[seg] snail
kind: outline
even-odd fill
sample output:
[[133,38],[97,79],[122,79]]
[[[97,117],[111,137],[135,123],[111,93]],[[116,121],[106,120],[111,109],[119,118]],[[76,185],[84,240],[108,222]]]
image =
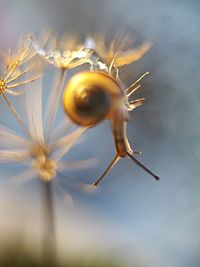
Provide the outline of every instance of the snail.
[[[144,103],[144,99],[139,99],[128,102],[128,96],[139,87],[133,89],[131,93],[127,94],[127,92],[132,86],[126,90],[120,82],[105,72],[97,71],[86,71],[75,74],[66,86],[63,95],[63,106],[65,111],[73,122],[79,125],[87,127],[92,127],[104,120],[107,119],[111,122],[112,131],[115,143],[116,153],[109,165],[100,177],[92,184],[96,187],[99,183],[121,158],[128,157],[144,170],[157,180],[160,178],[152,172],[134,157],[134,154],[140,154],[140,152],[133,151],[129,143],[126,132],[126,125],[128,118],[128,111],[129,111]],[[133,84],[134,86],[144,75]]]

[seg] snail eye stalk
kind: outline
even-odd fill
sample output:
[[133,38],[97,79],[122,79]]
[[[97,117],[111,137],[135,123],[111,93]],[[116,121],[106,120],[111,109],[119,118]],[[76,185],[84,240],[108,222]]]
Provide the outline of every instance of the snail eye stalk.
[[[120,159],[119,155],[117,154],[116,154],[106,169],[103,173],[93,184],[94,187],[97,187],[98,185],[111,170],[116,164]],[[135,163],[141,168],[149,174],[156,180],[157,180],[161,179],[150,170],[134,157],[132,154],[128,153],[127,154],[131,160]],[[134,152],[134,154],[141,154],[138,152]]]

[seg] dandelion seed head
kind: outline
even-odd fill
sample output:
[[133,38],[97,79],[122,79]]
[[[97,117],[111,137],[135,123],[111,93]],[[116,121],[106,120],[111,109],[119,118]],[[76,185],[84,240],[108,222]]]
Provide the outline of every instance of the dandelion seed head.
[[[62,83],[64,83],[56,71],[55,76],[55,82],[45,95],[48,99],[48,102],[42,101],[44,88],[41,79],[36,81],[33,87],[25,91],[24,98],[25,117],[23,119],[18,113],[20,125],[24,133],[20,135],[13,130],[0,125],[0,136],[5,137],[6,139],[6,143],[0,139],[0,143],[4,149],[0,149],[0,164],[10,163],[15,163],[24,167],[24,169],[9,180],[13,181],[24,180],[28,181],[34,177],[46,182],[50,182],[56,178],[56,184],[59,183],[60,175],[70,170],[84,169],[87,165],[89,168],[89,161],[72,161],[66,162],[63,158],[75,144],[86,129],[83,127],[73,130],[73,123],[62,115],[58,113],[59,105],[62,93]],[[76,179],[70,182],[76,185],[78,181]],[[77,186],[84,187],[83,183],[79,182]],[[58,127],[55,127],[55,123],[58,123]],[[4,86],[3,81],[1,86]]]
[[56,161],[51,159],[50,154],[50,150],[47,144],[37,143],[35,144],[33,144],[30,148],[31,157],[33,158],[33,165],[32,163],[33,168],[35,171],[37,176],[44,181],[51,181],[56,175],[57,169],[57,165]]
[[4,80],[0,80],[0,94],[1,96],[2,92],[5,92],[6,86],[6,84]]
[[[36,69],[36,64],[30,65],[32,66],[25,67],[26,63],[28,63],[33,59],[36,54],[35,52],[31,51],[30,46],[32,38],[26,36],[19,44],[15,51],[11,53],[10,49],[7,54],[5,54],[1,63],[1,64],[3,71],[0,75],[0,95],[3,95],[4,99],[6,94],[10,94],[16,96],[21,94],[21,92],[14,90],[18,87],[32,82],[39,78],[40,76],[25,80],[25,81],[20,78],[24,78],[25,74],[29,73],[34,69],[38,71],[39,71],[39,64]],[[11,105],[8,99],[6,99],[7,104],[12,108],[10,109],[14,109]]]
[[48,181],[48,182],[52,180],[56,175],[57,171],[57,165],[55,161],[50,159],[49,157],[43,154],[44,155],[39,155],[35,160],[33,164],[33,168],[34,168],[39,178],[43,180],[44,181]]

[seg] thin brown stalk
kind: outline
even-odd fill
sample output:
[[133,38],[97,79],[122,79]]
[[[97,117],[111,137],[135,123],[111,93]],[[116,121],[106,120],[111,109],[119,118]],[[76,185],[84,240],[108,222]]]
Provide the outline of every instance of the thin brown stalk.
[[44,226],[43,235],[43,255],[44,265],[50,267],[55,267],[56,265],[57,252],[56,249],[56,236],[55,227],[54,212],[53,197],[52,186],[52,182],[50,182],[42,181],[43,196],[44,210],[44,223],[43,228]]

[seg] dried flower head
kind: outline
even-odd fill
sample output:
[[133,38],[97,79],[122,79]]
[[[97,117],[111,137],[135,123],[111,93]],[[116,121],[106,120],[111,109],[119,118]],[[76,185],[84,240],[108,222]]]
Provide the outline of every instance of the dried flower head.
[[22,92],[11,90],[22,85],[35,81],[38,77],[34,77],[34,78],[28,80],[22,81],[18,80],[22,77],[27,73],[34,69],[35,65],[32,65],[23,70],[22,69],[22,68],[25,64],[26,63],[32,59],[35,54],[32,53],[30,49],[31,41],[31,36],[26,36],[19,44],[15,51],[12,54],[10,51],[6,54],[5,54],[3,58],[2,67],[3,71],[0,77],[0,94],[8,93],[14,95],[18,95]]
[[[26,126],[25,121],[22,129],[26,129],[24,136],[21,136],[12,130],[0,125],[0,163],[18,163],[25,166],[24,171],[18,174],[15,178],[19,178],[28,180],[34,177],[38,177],[42,180],[47,182],[52,180],[63,171],[87,167],[92,164],[92,160],[85,160],[73,162],[64,162],[63,159],[64,155],[68,152],[86,129],[87,128],[79,128],[66,134],[66,130],[72,128],[73,124],[65,118],[66,119],[61,119],[59,125],[53,129],[54,121],[51,120],[52,125],[51,129],[48,127],[49,117],[57,113],[58,106],[51,105],[46,107],[43,115],[42,106],[42,90],[41,81],[38,80],[35,87],[25,91],[26,99],[26,112],[28,121]],[[48,99],[48,103],[52,103],[51,97],[54,97],[54,91],[51,89]]]
[[[24,91],[14,90],[17,88],[26,84],[31,83],[40,78],[42,76],[38,72],[40,72],[40,68],[32,61],[33,57],[37,54],[30,48],[32,36],[25,36],[17,46],[16,51],[12,52],[9,51],[3,55],[1,65],[2,72],[0,76],[0,94],[6,102],[17,119],[21,123],[20,118],[14,107],[11,103],[6,94],[14,95],[12,96],[17,96],[21,95]],[[25,80],[20,80],[27,74],[32,72],[36,73],[37,72],[37,76],[29,78]],[[32,62],[30,66],[24,66],[28,64],[25,64]]]

